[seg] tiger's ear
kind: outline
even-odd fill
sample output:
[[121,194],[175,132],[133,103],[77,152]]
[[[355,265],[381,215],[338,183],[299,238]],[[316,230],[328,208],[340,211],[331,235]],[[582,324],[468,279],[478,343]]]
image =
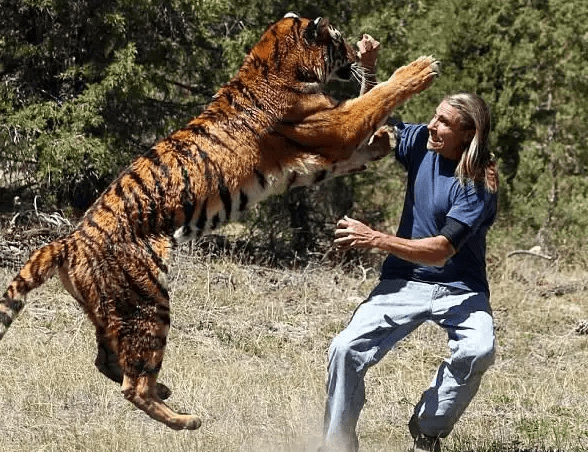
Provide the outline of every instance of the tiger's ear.
[[305,31],[304,35],[306,40],[311,43],[316,43],[321,44],[329,42],[331,36],[329,30],[330,24],[328,18],[317,17],[314,21],[310,22]]

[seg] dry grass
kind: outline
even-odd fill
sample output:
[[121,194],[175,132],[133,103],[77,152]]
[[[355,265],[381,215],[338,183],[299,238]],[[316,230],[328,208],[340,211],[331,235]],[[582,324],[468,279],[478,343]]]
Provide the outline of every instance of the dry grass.
[[[356,304],[374,287],[376,271],[345,273],[339,268],[312,266],[295,271],[241,264],[238,258],[198,258],[179,253],[171,271],[172,301],[172,329],[161,378],[174,390],[169,404],[178,410],[196,413],[203,418],[203,427],[197,432],[175,432],[154,421],[122,399],[118,387],[100,375],[93,366],[95,350],[92,327],[55,279],[31,294],[27,307],[0,344],[0,451],[112,451],[301,452],[314,450],[320,438],[327,350],[331,339],[344,325]],[[587,278],[585,274],[565,272],[525,258],[500,259],[492,265],[492,288],[499,349],[496,363],[487,374],[481,390],[445,444],[445,450],[461,451],[588,450],[588,336],[573,331],[580,321],[588,318],[585,288],[556,297],[547,289]],[[368,398],[359,426],[362,452],[406,451],[410,443],[406,425],[413,406],[447,352],[443,332],[431,325],[423,326],[367,374]],[[5,287],[14,271],[0,268],[0,286]]]

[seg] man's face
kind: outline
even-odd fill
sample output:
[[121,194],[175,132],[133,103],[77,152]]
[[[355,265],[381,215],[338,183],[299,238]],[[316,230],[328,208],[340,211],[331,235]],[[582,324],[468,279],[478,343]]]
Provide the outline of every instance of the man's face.
[[444,101],[437,107],[435,114],[427,126],[429,132],[429,136],[427,144],[427,148],[449,159],[454,160],[459,160],[465,148],[465,144],[469,142],[473,136],[473,131],[466,131],[462,130],[460,123],[461,116],[457,110]]

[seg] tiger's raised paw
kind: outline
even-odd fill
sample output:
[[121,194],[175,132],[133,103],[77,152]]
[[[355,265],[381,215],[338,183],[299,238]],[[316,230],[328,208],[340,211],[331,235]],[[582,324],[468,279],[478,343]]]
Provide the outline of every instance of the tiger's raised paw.
[[354,174],[367,170],[366,163],[377,161],[389,155],[396,146],[396,131],[392,126],[386,125],[381,127],[375,132],[366,145],[361,147],[353,152],[349,159],[337,162],[331,168],[333,175]]
[[440,63],[434,56],[430,55],[431,56],[422,56],[405,66],[398,68],[389,79],[389,82],[403,86],[410,89],[414,93],[419,92],[427,88],[440,73]]

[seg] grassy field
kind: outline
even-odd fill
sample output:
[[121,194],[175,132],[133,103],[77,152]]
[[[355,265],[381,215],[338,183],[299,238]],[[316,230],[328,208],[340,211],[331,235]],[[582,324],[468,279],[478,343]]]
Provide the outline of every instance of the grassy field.
[[[176,409],[201,415],[204,425],[196,432],[175,432],[154,421],[123,399],[116,384],[101,376],[93,365],[95,350],[93,328],[55,278],[29,296],[28,305],[0,344],[0,451],[114,451],[299,452],[314,451],[320,439],[327,351],[331,339],[345,324],[356,305],[369,293],[377,278],[377,271],[359,266],[345,273],[339,266],[310,265],[297,271],[244,264],[238,256],[215,258],[200,256],[186,248],[177,252],[171,272],[172,328],[160,379],[174,390],[168,404]],[[587,274],[563,270],[531,256],[490,256],[492,300],[496,321],[498,344],[497,363],[488,371],[478,394],[444,445],[446,451],[588,451],[588,338],[580,323],[588,318]],[[412,408],[448,351],[443,331],[427,323],[394,350],[367,375],[368,399],[358,426],[362,452],[407,451],[411,443],[406,426]],[[15,270],[0,267],[0,287],[5,287]]]

